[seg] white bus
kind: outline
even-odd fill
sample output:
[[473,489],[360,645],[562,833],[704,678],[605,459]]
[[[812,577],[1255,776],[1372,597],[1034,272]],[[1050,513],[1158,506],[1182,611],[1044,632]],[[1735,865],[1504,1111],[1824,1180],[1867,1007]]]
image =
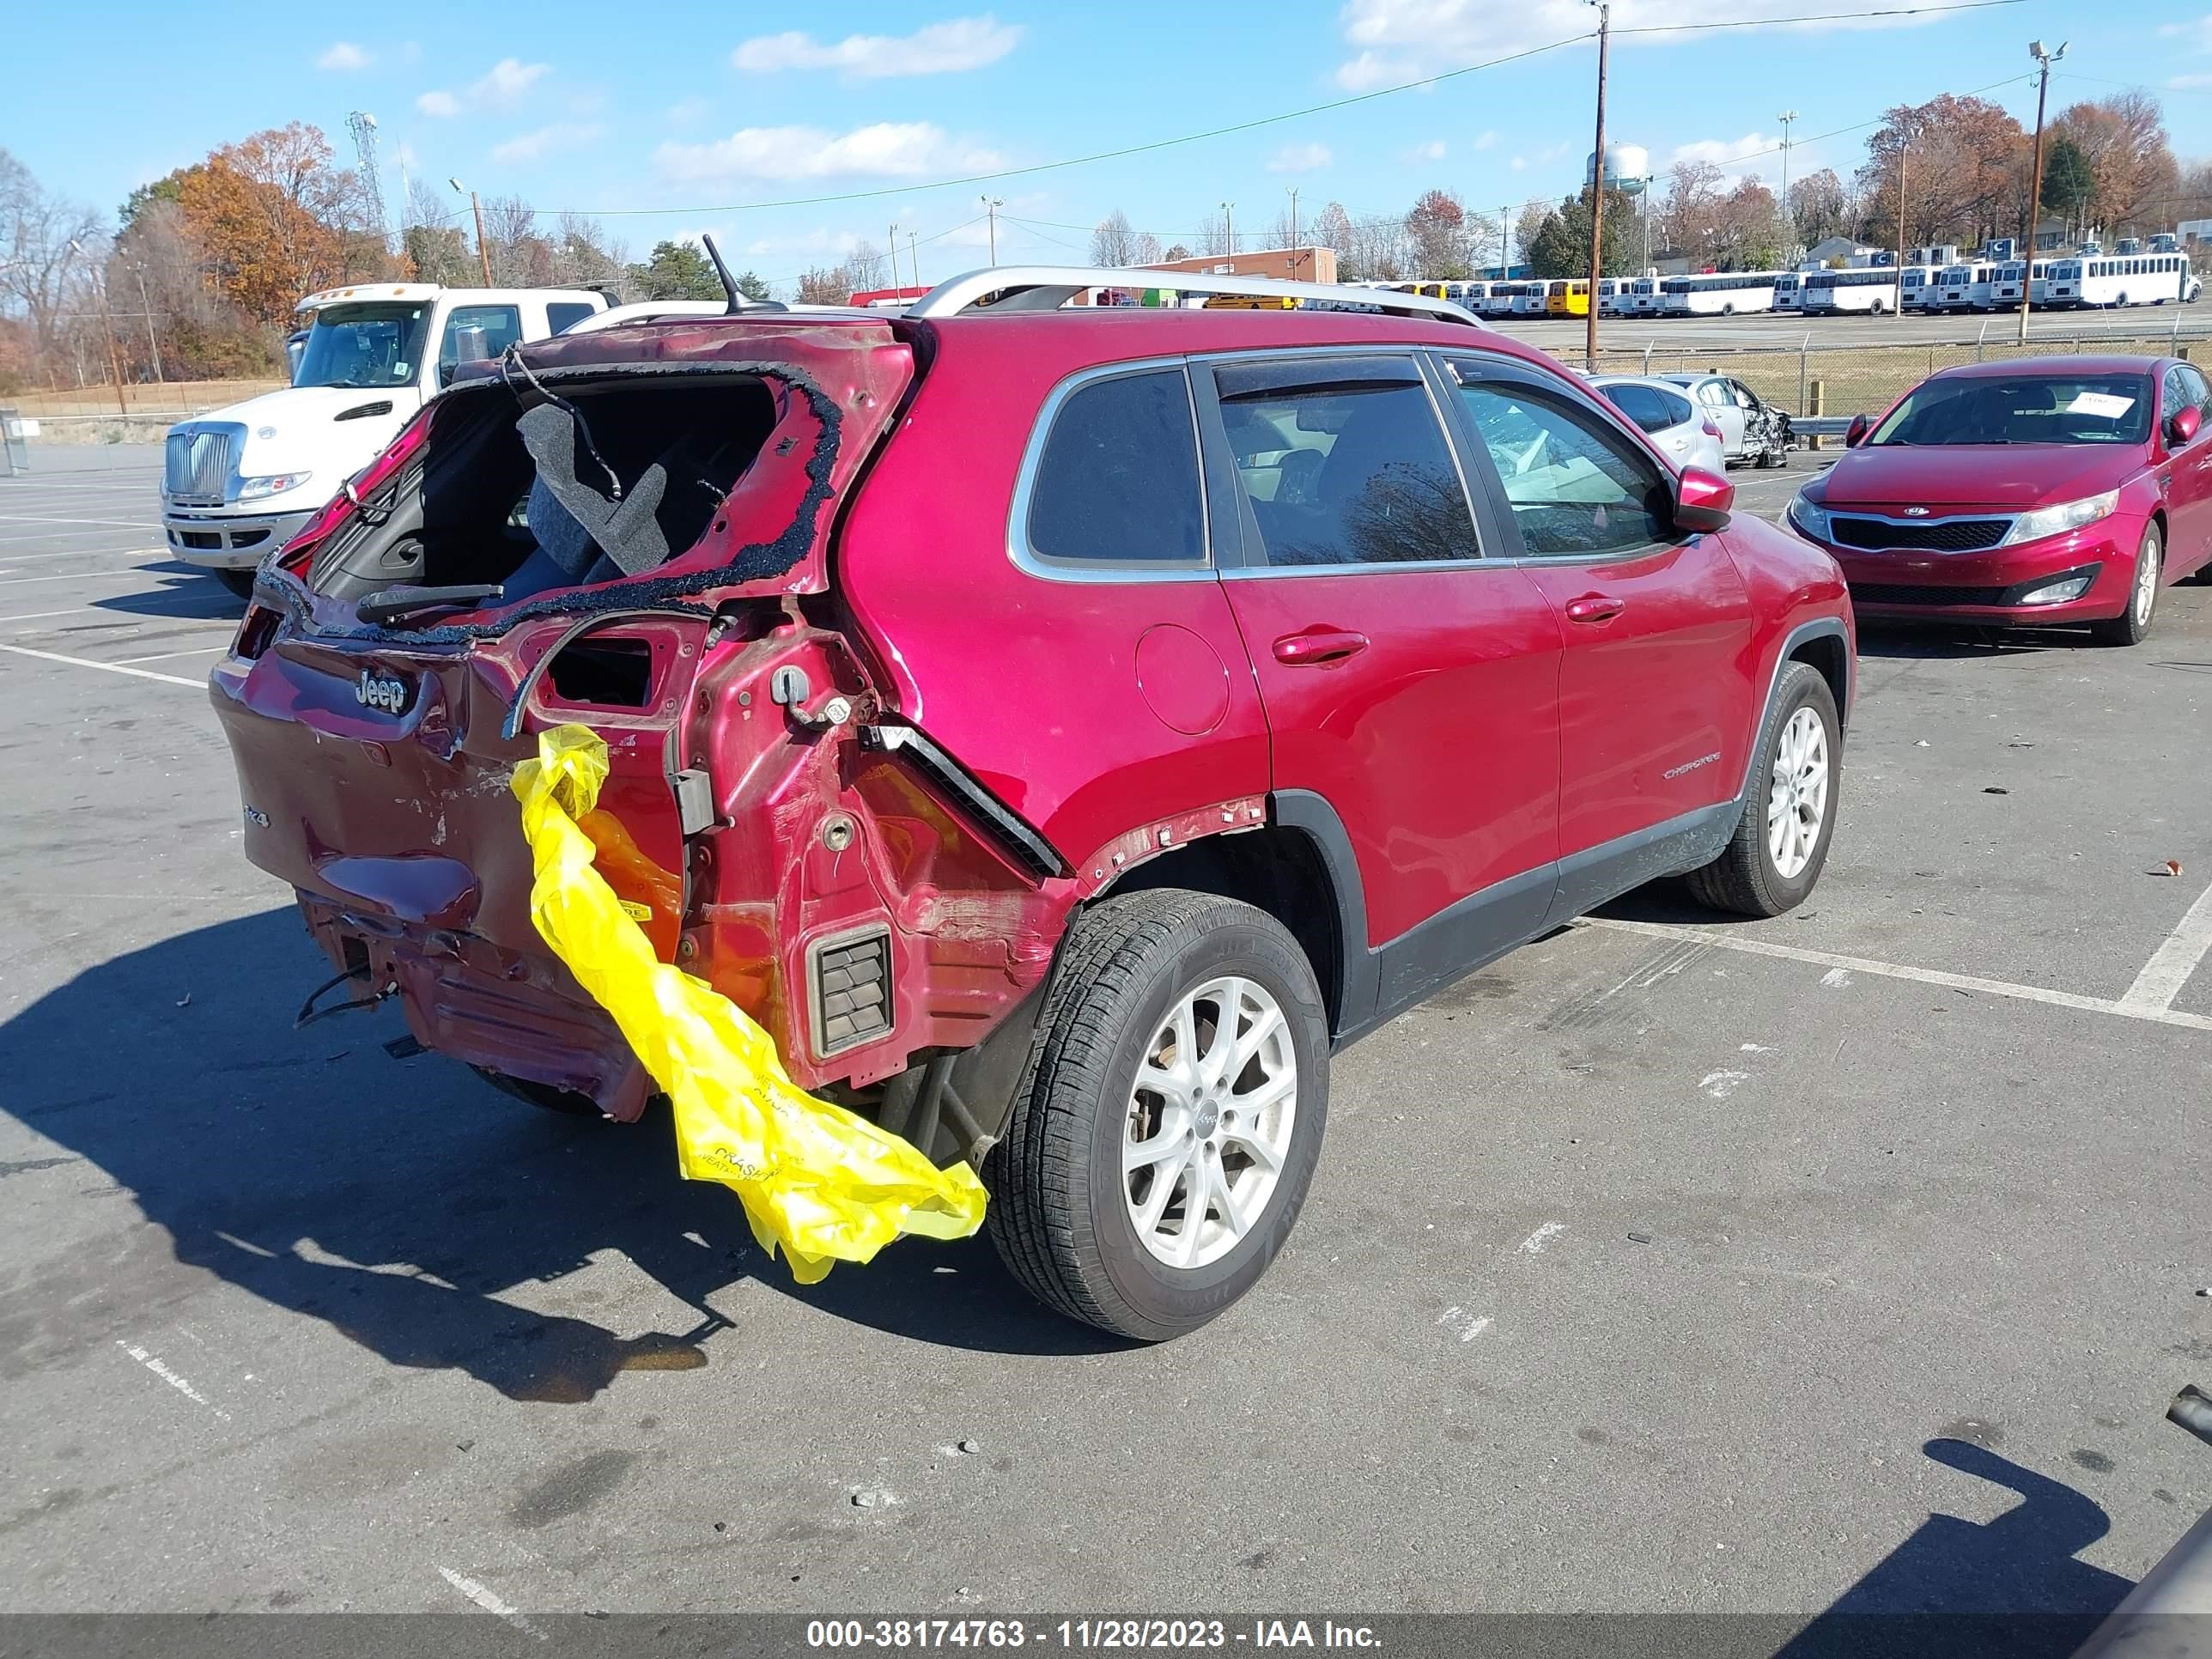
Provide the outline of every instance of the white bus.
[[1489,284],[1480,313],[1487,318],[1494,318],[1510,314],[1515,307],[1515,302],[1525,284],[1518,281],[1492,281]]
[[1778,313],[1802,313],[1804,295],[1802,284],[1805,273],[1789,271],[1778,274],[1775,282],[1774,310]]
[[1933,274],[1933,291],[1926,303],[1930,311],[1951,313],[1991,309],[1993,289],[1993,268],[1990,264],[1962,262],[1936,270]]
[[1705,274],[1665,278],[1660,284],[1661,312],[1667,315],[1729,316],[1741,313],[1767,313],[1774,308],[1776,271]]
[[1624,279],[1601,278],[1597,285],[1596,301],[1601,316],[1616,316],[1625,314],[1627,309],[1628,282]]
[[1650,314],[1657,311],[1659,300],[1657,278],[1642,276],[1626,283],[1625,299],[1620,309],[1626,314]]
[[[2194,302],[2201,285],[2190,270],[2188,256],[2174,252],[2078,258],[2054,262],[2051,288],[2054,304],[2075,304],[2099,307]],[[2070,295],[2064,289],[2069,277],[2075,287]]]
[[1537,280],[1522,283],[1513,299],[1512,312],[1516,314],[1544,315],[1547,308],[1547,282]]
[[1935,285],[1933,281],[1934,272],[1927,266],[1911,265],[1903,268],[1900,307],[1905,313],[1930,311]]
[[2028,268],[2024,261],[2015,260],[1999,261],[1990,267],[1989,301],[1991,309],[2017,309],[2021,299]]
[[1483,315],[1490,284],[1483,281],[1461,281],[1445,283],[1443,298],[1458,304],[1477,315]]
[[1899,271],[1892,267],[1869,267],[1842,270],[1825,270],[1807,274],[1802,287],[1802,307],[1807,314],[1857,313],[1881,315],[1896,309]]

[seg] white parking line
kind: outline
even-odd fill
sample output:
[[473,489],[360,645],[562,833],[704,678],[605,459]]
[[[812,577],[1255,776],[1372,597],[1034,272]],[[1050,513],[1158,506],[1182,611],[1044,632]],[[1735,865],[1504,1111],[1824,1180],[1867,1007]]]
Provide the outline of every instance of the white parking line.
[[17,646],[0,643],[0,652],[47,661],[142,678],[195,690],[204,690],[208,683],[204,679],[190,679],[146,669],[70,656]]
[[94,519],[54,517],[38,517],[0,513],[0,524],[77,525],[127,528],[143,530],[148,527],[143,520],[125,521]]
[[203,647],[195,647],[118,659],[104,665],[119,667],[181,657],[223,652],[229,648],[226,642]]
[[2208,885],[2119,1000],[2130,1006],[2166,1011],[2212,946],[2212,887]]
[[[80,580],[89,576],[143,574],[148,567],[132,565],[100,570],[80,569],[40,576],[12,576],[0,580],[0,586],[12,586],[58,580]],[[163,550],[131,550],[132,554],[158,552]]]
[[2084,996],[2066,992],[1873,960],[1690,928],[1607,918],[1586,918],[1577,926],[1634,933],[1678,941],[1692,941],[1733,951],[1874,975],[1916,981],[1974,994],[1988,994],[2195,1030],[2212,1031],[2212,1018],[2187,1013],[2161,1005]]

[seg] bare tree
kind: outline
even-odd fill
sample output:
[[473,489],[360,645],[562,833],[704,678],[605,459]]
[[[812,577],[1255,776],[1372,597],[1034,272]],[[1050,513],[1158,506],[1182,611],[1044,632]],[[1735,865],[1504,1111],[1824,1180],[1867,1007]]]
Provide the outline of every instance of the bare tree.
[[1129,264],[1141,266],[1159,263],[1164,256],[1159,240],[1152,233],[1139,231],[1133,239],[1127,258]]
[[1125,213],[1117,207],[1110,211],[1092,230],[1090,244],[1090,257],[1094,266],[1121,267],[1132,262],[1135,234]]
[[1526,264],[1530,249],[1542,233],[1546,224],[1558,211],[1549,202],[1532,201],[1522,205],[1515,219],[1512,254],[1514,264]]
[[1202,229],[1203,252],[1209,256],[1233,255],[1237,250],[1237,239],[1234,234],[1233,212],[1225,210],[1206,218]]
[[891,286],[891,279],[887,276],[886,257],[865,238],[855,243],[841,267],[848,286],[848,292],[861,292]]
[[70,308],[72,289],[88,278],[96,259],[103,257],[100,216],[90,207],[48,193],[12,155],[0,148],[0,295],[22,307],[30,322],[33,351],[42,359],[60,343],[62,314]]

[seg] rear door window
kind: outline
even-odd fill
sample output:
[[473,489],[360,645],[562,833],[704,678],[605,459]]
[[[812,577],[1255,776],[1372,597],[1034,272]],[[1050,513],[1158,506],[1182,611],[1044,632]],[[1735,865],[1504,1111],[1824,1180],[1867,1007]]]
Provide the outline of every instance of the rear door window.
[[1195,429],[1186,374],[1179,368],[1115,375],[1082,385],[1066,398],[1053,417],[1030,485],[1024,532],[1033,556],[1054,563],[1144,566],[1203,564],[1206,556],[1204,499],[1200,485]]
[[1668,408],[1671,400],[1652,387],[1632,385],[1613,385],[1601,388],[1609,400],[1646,433],[1658,433],[1678,422]]
[[547,307],[548,326],[550,333],[556,336],[594,313],[594,307],[586,303],[573,301],[549,301]]
[[495,358],[521,338],[521,326],[519,307],[510,305],[458,306],[449,313],[440,349],[441,374],[447,374],[459,362]]
[[1314,567],[1449,562],[1476,559],[1480,552],[1470,503],[1430,391],[1412,359],[1315,360],[1224,364],[1213,369],[1221,417],[1249,519],[1268,567]]

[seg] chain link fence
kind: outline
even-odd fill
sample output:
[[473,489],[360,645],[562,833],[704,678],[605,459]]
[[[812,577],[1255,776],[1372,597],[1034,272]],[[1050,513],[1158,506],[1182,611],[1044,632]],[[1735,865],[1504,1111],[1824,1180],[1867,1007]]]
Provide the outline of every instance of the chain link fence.
[[[1847,417],[1855,413],[1878,413],[1919,381],[1942,368],[1966,364],[2080,352],[2151,357],[2166,356],[2212,359],[2212,333],[2174,326],[2117,331],[2086,329],[2074,337],[2039,331],[2026,345],[2016,341],[2008,319],[1983,329],[1978,338],[1962,341],[1852,345],[1808,334],[1798,344],[1674,344],[1659,339],[1631,347],[1607,348],[1601,336],[1598,372],[1613,374],[1660,374],[1679,372],[1717,373],[1738,379],[1765,402],[1796,416]],[[1573,366],[1583,362],[1581,351],[1554,347],[1552,353]]]

